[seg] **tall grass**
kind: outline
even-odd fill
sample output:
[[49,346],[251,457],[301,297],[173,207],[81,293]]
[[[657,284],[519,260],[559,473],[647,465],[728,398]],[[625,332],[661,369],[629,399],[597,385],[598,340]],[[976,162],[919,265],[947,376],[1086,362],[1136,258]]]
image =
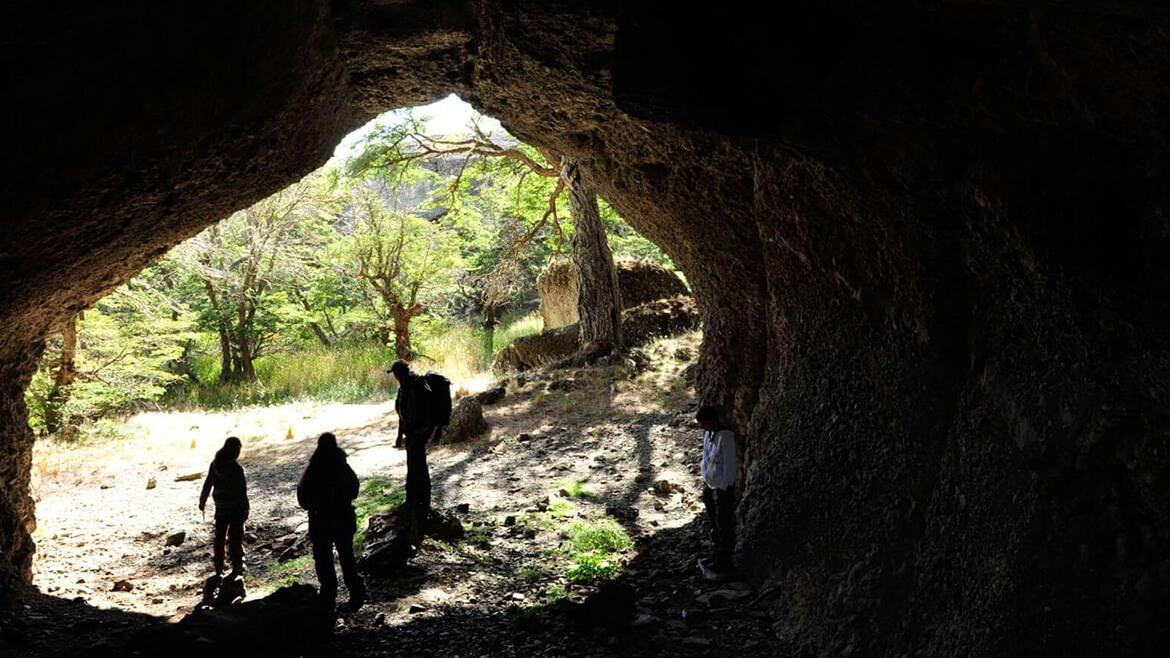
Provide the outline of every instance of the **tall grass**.
[[[254,362],[259,383],[219,384],[218,379],[220,370],[218,355],[210,350],[193,361],[192,370],[203,384],[187,386],[170,394],[166,401],[169,406],[181,408],[220,408],[247,405],[275,404],[290,400],[303,399],[349,403],[383,401],[391,398],[397,390],[395,380],[385,372],[396,357],[393,347],[370,342],[357,344],[314,345],[262,357]],[[439,370],[459,386],[485,376],[496,354],[517,337],[539,332],[542,318],[536,313],[505,316],[496,331],[491,352],[487,350],[486,333],[482,327],[470,323],[438,321],[416,324],[413,343],[420,356],[416,362],[418,370]]]

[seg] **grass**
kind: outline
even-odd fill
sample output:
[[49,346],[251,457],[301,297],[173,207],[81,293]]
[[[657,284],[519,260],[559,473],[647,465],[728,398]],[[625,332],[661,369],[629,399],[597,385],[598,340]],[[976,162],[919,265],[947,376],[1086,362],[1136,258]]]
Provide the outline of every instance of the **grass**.
[[246,578],[253,581],[248,586],[259,586],[263,588],[274,590],[299,582],[313,570],[313,562],[311,554],[278,563],[251,579],[250,574],[246,574]]
[[563,481],[555,482],[553,487],[558,487],[558,492],[572,498],[589,498],[594,496],[594,492],[579,480],[573,479]]
[[573,522],[568,529],[568,557],[571,563],[564,573],[571,582],[592,582],[613,578],[619,574],[624,563],[623,553],[633,548],[634,544],[624,529],[615,521],[607,516],[591,522]]
[[[214,409],[253,405],[268,405],[300,399],[348,403],[384,401],[392,397],[398,387],[385,371],[395,357],[393,345],[381,345],[375,342],[339,343],[329,346],[309,345],[262,357],[254,361],[259,383],[219,384],[220,360],[217,343],[205,334],[199,341],[198,355],[192,361],[192,371],[203,384],[177,388],[162,401],[165,406],[177,409]],[[492,350],[488,352],[485,331],[475,322],[422,319],[412,325],[414,346],[421,356],[417,360],[419,370],[438,370],[459,384],[489,378],[488,371],[496,355],[516,338],[539,332],[543,323],[538,313],[505,314],[495,332]]]
[[521,568],[520,573],[521,578],[528,584],[533,584],[542,580],[549,576],[550,571],[547,567],[538,565],[539,566],[530,566]]

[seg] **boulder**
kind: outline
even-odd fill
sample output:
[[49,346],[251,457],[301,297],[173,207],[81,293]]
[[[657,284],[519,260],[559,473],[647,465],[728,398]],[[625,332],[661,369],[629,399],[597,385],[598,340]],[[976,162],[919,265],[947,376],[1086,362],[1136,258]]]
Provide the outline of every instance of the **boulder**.
[[462,524],[454,513],[432,508],[428,509],[425,517],[420,519],[413,509],[403,504],[386,514],[370,517],[367,533],[367,546],[358,563],[361,570],[373,573],[387,573],[403,567],[415,554],[424,537],[445,541],[456,541],[463,538],[464,532]]
[[544,324],[543,329],[546,331],[577,323],[579,319],[577,307],[578,299],[578,281],[575,266],[570,259],[552,259],[537,277],[537,286],[540,300],[539,308]]
[[505,387],[501,385],[486,390],[476,394],[474,397],[480,404],[486,406],[498,403],[505,397],[506,393]]
[[441,435],[440,443],[444,444],[464,442],[481,435],[489,430],[489,426],[484,418],[481,403],[474,397],[466,397],[459,401],[452,413],[451,421]]
[[492,372],[499,374],[522,371],[529,368],[520,359],[518,353],[513,345],[508,345],[500,351],[493,362],[491,368]]
[[634,347],[645,344],[656,338],[670,336],[698,328],[701,320],[698,308],[693,298],[681,296],[656,300],[623,311],[622,320],[623,335],[627,347]]
[[[637,259],[616,259],[615,266],[623,309],[631,309],[651,301],[689,295],[687,287],[674,272],[652,261]],[[546,331],[578,323],[579,285],[576,268],[570,259],[553,259],[537,277],[537,285],[540,298],[540,311]]]
[[516,339],[511,346],[515,349],[517,359],[526,367],[540,367],[557,361],[575,353],[579,346],[578,338],[579,328],[577,324],[572,324],[548,331]]

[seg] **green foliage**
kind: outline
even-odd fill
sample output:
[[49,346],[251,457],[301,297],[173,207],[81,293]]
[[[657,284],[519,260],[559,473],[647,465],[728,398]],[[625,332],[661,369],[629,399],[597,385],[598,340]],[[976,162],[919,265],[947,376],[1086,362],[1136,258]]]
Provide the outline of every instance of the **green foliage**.
[[405,493],[403,489],[392,485],[388,479],[381,477],[370,477],[362,483],[358,498],[354,501],[358,530],[364,530],[370,517],[387,513],[403,503],[405,499]]
[[572,498],[586,498],[591,497],[595,494],[580,480],[572,479],[553,483],[555,488],[556,487]]
[[[149,270],[100,301],[77,322],[76,376],[66,402],[57,409],[65,427],[72,428],[87,419],[96,420],[109,413],[132,410],[157,401],[174,385],[183,379],[177,364],[194,336],[192,315],[184,309],[171,306],[160,289],[162,273]],[[45,429],[56,372],[60,365],[62,346],[61,337],[50,338],[45,354],[25,394],[25,400],[30,412],[29,423],[37,432]]]
[[620,573],[624,560],[620,553],[633,549],[633,542],[623,528],[609,517],[589,523],[583,522],[572,523],[568,529],[568,553],[571,564],[565,572],[565,576],[572,582],[590,582],[611,578]]
[[548,577],[550,572],[548,568],[543,566],[530,566],[522,567],[520,571],[521,578],[528,584],[533,584],[542,580]]

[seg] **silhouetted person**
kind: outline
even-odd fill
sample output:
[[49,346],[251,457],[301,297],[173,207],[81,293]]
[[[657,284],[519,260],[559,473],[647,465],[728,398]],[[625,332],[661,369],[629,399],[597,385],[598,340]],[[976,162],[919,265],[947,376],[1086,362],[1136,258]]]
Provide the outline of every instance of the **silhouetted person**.
[[222,575],[225,565],[225,540],[228,547],[233,575],[241,574],[243,569],[243,527],[249,513],[249,502],[247,497],[245,473],[238,460],[241,450],[241,440],[236,437],[229,437],[218,451],[209,467],[199,500],[199,509],[203,511],[210,493],[215,503],[215,525],[213,551],[216,576]]
[[718,579],[734,571],[733,555],[735,543],[735,529],[736,435],[723,421],[717,407],[704,405],[697,411],[696,420],[704,430],[701,472],[704,484],[703,499],[712,528],[713,553],[706,559],[700,559],[700,565],[706,577]]
[[366,597],[366,589],[362,579],[358,573],[353,548],[353,538],[356,531],[356,516],[353,503],[359,492],[359,480],[347,462],[345,452],[338,447],[335,435],[323,432],[297,487],[298,504],[309,512],[309,532],[321,595],[331,608],[336,599],[337,580],[333,562],[333,549],[335,545],[345,584],[350,594],[349,606],[353,609],[360,608]]
[[394,446],[402,449],[404,442],[407,455],[407,470],[405,490],[407,506],[412,509],[430,509],[431,485],[426,457],[426,444],[435,431],[435,424],[429,416],[428,402],[431,391],[424,377],[413,372],[405,361],[394,361],[390,371],[399,383],[395,406],[399,418],[398,435]]

